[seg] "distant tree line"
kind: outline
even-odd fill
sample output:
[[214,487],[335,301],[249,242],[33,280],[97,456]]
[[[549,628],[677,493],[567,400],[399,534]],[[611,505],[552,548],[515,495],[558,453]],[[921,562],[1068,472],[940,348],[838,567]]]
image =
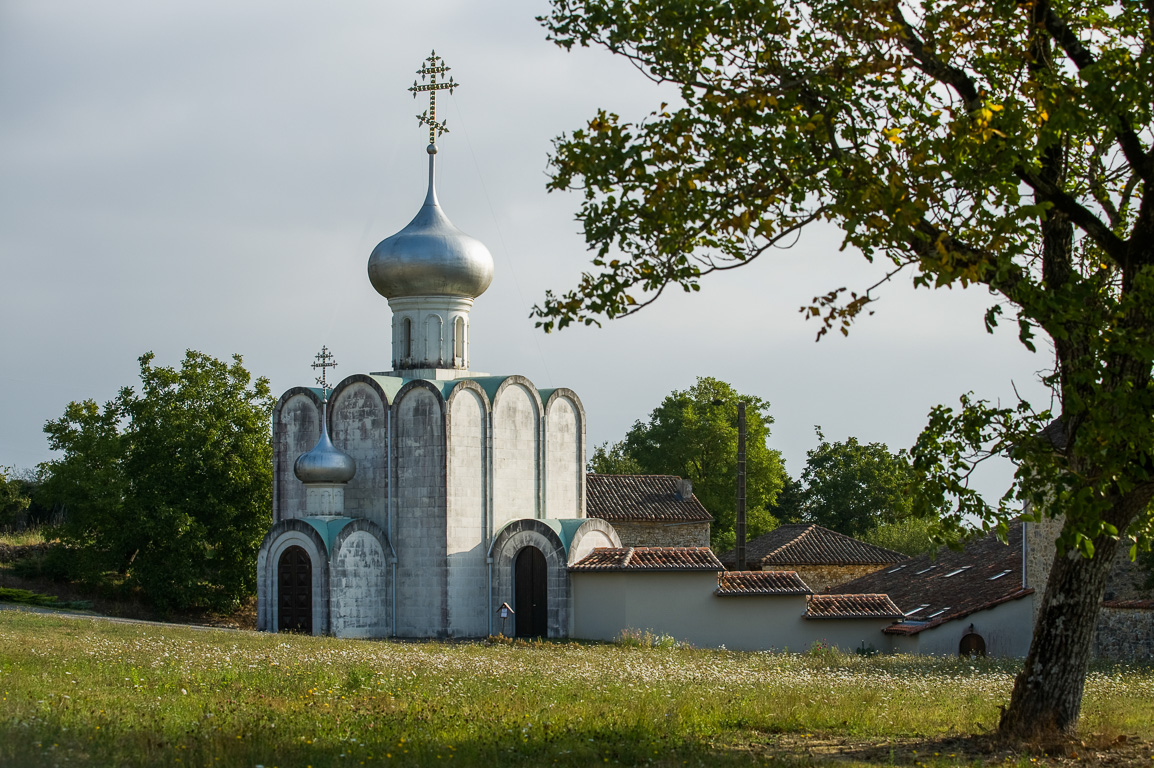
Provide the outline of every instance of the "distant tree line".
[[884,443],[861,443],[855,436],[841,442],[829,442],[819,426],[816,430],[819,445],[807,452],[807,464],[797,479],[788,475],[779,452],[767,446],[772,420],[766,400],[736,392],[730,384],[704,376],[689,390],[672,392],[644,421],[638,420],[620,442],[596,446],[588,465],[589,471],[604,474],[675,474],[692,480],[698,498],[716,519],[711,531],[711,544],[718,552],[733,548],[735,539],[737,452],[737,402],[746,401],[747,439],[747,539],[753,539],[785,523],[811,522],[912,556],[932,547],[940,508],[926,501],[906,451],[891,452]]

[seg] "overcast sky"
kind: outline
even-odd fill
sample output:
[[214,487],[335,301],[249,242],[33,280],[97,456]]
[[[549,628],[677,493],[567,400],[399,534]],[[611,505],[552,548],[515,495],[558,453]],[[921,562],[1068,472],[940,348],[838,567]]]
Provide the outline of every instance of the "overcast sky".
[[820,424],[828,438],[886,442],[894,450],[912,445],[931,407],[967,392],[1009,404],[1017,391],[1049,405],[1035,372],[1050,365],[1049,353],[1028,354],[1009,327],[990,337],[983,329],[984,291],[915,291],[907,278],[885,288],[874,314],[848,336],[813,342],[818,327],[797,312],[813,296],[841,286],[862,290],[882,273],[853,252],[841,252],[834,228],[808,230],[794,248],[769,253],[751,265],[707,280],[698,295],[671,294],[635,317],[545,336],[527,316],[546,291],[570,288],[590,260],[574,218],[578,196],[545,192],[547,159],[553,137],[580,127],[600,106],[638,120],[671,96],[601,49],[567,52],[549,43],[534,17],[546,12],[546,0],[381,2],[200,2],[0,0],[0,465],[30,466],[51,457],[41,427],[72,400],[112,398],[119,387],[138,381],[138,356],[151,349],[161,365],[176,365],[189,347],[223,358],[239,352],[250,370],[271,380],[274,393],[313,381],[312,356],[326,344],[340,361],[337,376],[389,369],[389,309],[365,277],[367,259],[376,243],[408,224],[424,198],[427,134],[414,117],[425,107],[406,91],[431,48],[443,56],[462,88],[437,100],[451,132],[439,141],[437,193],[454,224],[484,242],[494,255],[497,274],[472,311],[472,363],[480,372],[527,375],[538,387],[567,386],[577,391],[587,409],[589,446],[618,439],[672,390],[690,387],[697,376],[714,376],[773,404],[771,447],[781,450],[792,475],[800,472]]

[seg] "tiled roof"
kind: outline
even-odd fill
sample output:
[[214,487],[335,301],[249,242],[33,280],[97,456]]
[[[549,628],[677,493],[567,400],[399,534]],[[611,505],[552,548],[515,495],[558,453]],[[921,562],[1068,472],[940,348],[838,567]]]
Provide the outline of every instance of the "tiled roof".
[[1103,602],[1103,607],[1121,609],[1154,610],[1154,600],[1132,599],[1134,600],[1115,600]]
[[[746,548],[746,565],[759,565],[764,569],[795,565],[881,565],[901,562],[907,559],[907,555],[865,543],[815,524],[787,524],[747,543]],[[728,566],[735,564],[735,552],[729,551],[720,556],[721,561]]]
[[722,566],[709,547],[627,547],[625,548],[598,548],[581,560],[569,567],[571,571],[723,571]]
[[795,595],[812,594],[812,591],[794,571],[746,571],[740,572],[729,571],[719,574],[717,596],[769,595]]
[[688,498],[680,498],[677,493],[678,477],[669,475],[610,475],[590,473],[587,477],[586,488],[587,516],[599,518],[612,522],[710,522],[714,519],[690,491]]
[[1033,588],[1022,588],[1022,524],[1012,523],[1009,530],[1009,544],[1003,544],[992,534],[969,543],[962,552],[942,547],[934,560],[927,554],[831,588],[829,592],[838,594],[861,593],[885,593],[900,609],[906,620],[885,629],[890,634],[914,634],[941,624],[1033,593]]
[[887,594],[822,594],[810,596],[807,601],[807,609],[804,618],[811,619],[901,618],[902,613]]

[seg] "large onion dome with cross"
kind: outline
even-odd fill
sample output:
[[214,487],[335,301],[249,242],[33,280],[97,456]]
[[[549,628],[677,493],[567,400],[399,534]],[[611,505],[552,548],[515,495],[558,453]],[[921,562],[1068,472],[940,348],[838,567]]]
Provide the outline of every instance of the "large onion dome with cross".
[[429,128],[429,161],[428,188],[423,207],[405,228],[377,244],[368,261],[368,278],[377,292],[388,299],[393,315],[392,342],[394,371],[410,377],[444,378],[462,375],[468,368],[469,314],[473,299],[482,294],[492,282],[494,265],[490,251],[479,241],[454,226],[440,206],[435,189],[436,138],[447,131],[446,122],[436,120],[436,95],[438,90],[453,91],[458,85],[451,76],[448,81],[438,79],[450,70],[434,51],[418,71],[422,81],[409,88],[415,98],[421,93],[429,93],[429,107],[417,119]]

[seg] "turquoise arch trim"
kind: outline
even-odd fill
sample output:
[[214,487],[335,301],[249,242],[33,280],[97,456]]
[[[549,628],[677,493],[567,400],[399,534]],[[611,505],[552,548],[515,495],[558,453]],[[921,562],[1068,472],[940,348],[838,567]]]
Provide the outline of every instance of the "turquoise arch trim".
[[324,541],[327,553],[331,556],[333,543],[343,528],[353,521],[353,518],[345,517],[326,518],[314,517],[299,518],[314,528]]

